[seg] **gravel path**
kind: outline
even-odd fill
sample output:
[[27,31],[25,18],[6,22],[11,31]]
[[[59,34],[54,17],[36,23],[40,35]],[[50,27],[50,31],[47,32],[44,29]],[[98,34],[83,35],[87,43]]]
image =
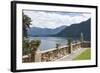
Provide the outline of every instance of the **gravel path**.
[[63,57],[63,58],[56,60],[57,61],[70,61],[81,53],[87,49],[89,48],[81,48],[77,50],[72,52],[72,53],[68,55]]

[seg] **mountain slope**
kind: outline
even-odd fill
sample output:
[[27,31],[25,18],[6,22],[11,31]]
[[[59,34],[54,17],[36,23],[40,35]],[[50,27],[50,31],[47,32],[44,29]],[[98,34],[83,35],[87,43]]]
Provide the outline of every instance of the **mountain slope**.
[[88,20],[78,24],[72,24],[71,26],[67,27],[57,34],[52,36],[66,37],[70,37],[79,38],[80,36],[81,31],[84,35],[85,40],[90,40],[91,39],[90,34],[91,36],[91,19]]
[[54,29],[44,28],[35,27],[31,27],[28,31],[28,35],[33,36],[47,36],[54,35],[58,33],[66,27],[67,26],[62,26]]
[[76,24],[72,24],[71,26],[63,26],[53,29],[44,28],[34,27],[30,28],[28,31],[29,36],[35,36],[44,37],[42,36],[49,37],[47,36],[54,37],[69,37],[76,38],[80,38],[80,33],[82,32],[84,36],[85,41],[86,40],[90,40],[91,38],[91,19],[87,19],[89,20]]

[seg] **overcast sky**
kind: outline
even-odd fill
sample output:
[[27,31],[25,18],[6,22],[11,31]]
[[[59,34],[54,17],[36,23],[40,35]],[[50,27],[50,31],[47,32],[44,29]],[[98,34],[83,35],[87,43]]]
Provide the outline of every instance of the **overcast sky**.
[[30,23],[32,23],[31,27],[35,27],[46,28],[52,28],[53,29],[59,27],[63,25],[70,26],[72,24],[78,23],[88,20],[91,16],[91,14],[90,13],[82,12],[81,13],[77,12],[61,12],[47,11],[37,11],[31,10],[33,11],[25,10],[24,9],[24,14],[29,16],[31,18],[32,22]]

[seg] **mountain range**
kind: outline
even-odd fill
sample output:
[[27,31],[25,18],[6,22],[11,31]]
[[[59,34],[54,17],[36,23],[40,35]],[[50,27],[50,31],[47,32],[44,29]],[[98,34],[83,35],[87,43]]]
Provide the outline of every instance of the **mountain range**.
[[79,38],[80,37],[80,33],[82,32],[84,36],[85,41],[86,40],[90,40],[91,38],[91,19],[86,20],[88,21],[84,21],[80,23],[69,25],[71,26],[65,26],[65,25],[54,29],[44,28],[35,27],[31,27],[28,31],[29,36],[34,36],[45,37],[49,37],[47,36],[52,37],[68,37]]
[[66,26],[62,26],[54,29],[46,28],[35,27],[31,27],[28,31],[28,35],[33,36],[51,36],[52,34],[52,36],[59,33],[61,31],[65,28],[66,28]]

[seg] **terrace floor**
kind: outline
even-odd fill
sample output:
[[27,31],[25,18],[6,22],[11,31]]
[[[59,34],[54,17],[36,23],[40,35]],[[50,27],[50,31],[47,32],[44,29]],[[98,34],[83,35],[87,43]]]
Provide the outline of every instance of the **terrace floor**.
[[57,60],[55,61],[70,61],[74,59],[75,57],[79,55],[87,49],[90,49],[88,48],[79,48],[78,50],[74,51],[70,54],[66,56],[64,56],[64,57]]

